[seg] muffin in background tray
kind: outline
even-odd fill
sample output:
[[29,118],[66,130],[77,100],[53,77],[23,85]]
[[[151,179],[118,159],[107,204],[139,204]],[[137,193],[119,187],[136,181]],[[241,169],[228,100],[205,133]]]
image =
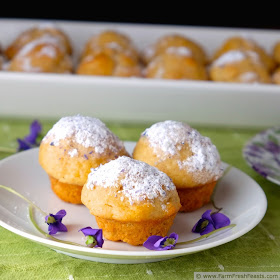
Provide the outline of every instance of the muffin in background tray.
[[146,78],[166,79],[187,80],[207,80],[208,78],[207,72],[205,66],[199,62],[193,57],[192,52],[188,48],[184,47],[169,47],[166,51],[158,55],[151,60],[145,68],[143,73]]
[[6,48],[5,53],[6,57],[10,59],[7,63],[5,69],[9,71],[44,73],[71,73],[73,70],[72,57],[71,59],[72,48],[70,40],[64,32],[52,25],[43,25],[29,29],[23,32]]
[[144,49],[142,53],[142,59],[144,60],[145,64],[147,64],[156,57],[165,53],[168,52],[169,48],[177,48],[181,49],[186,48],[191,54],[194,59],[200,63],[200,64],[205,65],[208,61],[207,55],[203,47],[198,43],[192,39],[189,38],[183,35],[177,34],[169,34],[161,37],[153,44],[150,45],[145,48]]
[[238,49],[236,50],[231,50],[224,53],[220,56],[210,65],[209,70],[210,79],[214,81],[224,82],[247,83],[270,83],[271,81],[270,75],[262,61],[257,53],[252,51],[246,51]]
[[280,85],[280,67],[278,67],[274,72],[272,75],[272,82],[276,84]]
[[93,75],[127,77],[138,77],[142,76],[142,68],[139,59],[138,51],[133,44],[131,39],[124,34],[116,31],[107,30],[91,37],[84,46],[76,71],[77,74],[84,75]]
[[24,46],[32,41],[37,40],[40,38],[48,37],[47,38],[51,37],[53,41],[57,45],[58,45],[62,52],[66,53],[70,55],[72,54],[72,48],[70,39],[66,33],[54,25],[50,23],[51,24],[42,24],[32,28],[26,30],[18,35],[14,41],[5,49],[5,54],[8,59],[12,59]]
[[102,51],[109,55],[112,55],[118,52],[122,53],[126,53],[138,61],[139,57],[138,51],[131,39],[125,34],[118,31],[112,30],[105,30],[89,38],[84,47],[81,55],[81,59],[89,55],[93,55],[98,52]]
[[259,56],[260,59],[264,65],[268,72],[272,72],[275,68],[276,64],[272,56],[256,41],[250,38],[249,38],[242,36],[234,36],[225,40],[219,48],[215,51],[213,56],[213,60],[215,60],[222,55],[227,52],[232,50],[251,51],[256,52]]
[[280,65],[280,41],[278,41],[274,44],[273,51],[273,57],[277,64],[278,65]]
[[142,76],[142,68],[138,61],[133,58],[129,53],[121,52],[113,53],[110,55],[105,51],[101,50],[91,55],[85,56],[79,63],[75,72],[80,75],[114,76],[123,77],[138,77]]
[[63,53],[59,46],[52,42],[51,38],[46,38],[45,36],[44,40],[40,39],[32,41],[25,45],[13,58],[7,65],[6,70],[10,71],[21,72],[44,73],[71,73],[73,70],[73,66],[72,61],[69,55]]

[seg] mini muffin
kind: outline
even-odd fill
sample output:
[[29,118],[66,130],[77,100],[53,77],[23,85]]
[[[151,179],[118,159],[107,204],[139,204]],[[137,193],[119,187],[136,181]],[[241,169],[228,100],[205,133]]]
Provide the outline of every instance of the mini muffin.
[[166,35],[158,39],[156,43],[144,49],[142,56],[146,64],[148,63],[157,56],[162,54],[166,52],[169,48],[177,47],[181,47],[186,48],[191,52],[193,57],[200,63],[204,66],[207,62],[207,56],[205,51],[202,46],[193,40],[182,35],[176,34],[169,34],[171,35]]
[[243,83],[270,83],[271,81],[270,75],[265,67],[261,61],[257,53],[250,51],[235,50],[231,50],[223,54],[210,65],[209,70],[210,79],[214,81],[228,82]]
[[81,59],[90,55],[94,55],[98,52],[102,51],[111,56],[117,53],[125,53],[129,55],[137,61],[138,59],[138,52],[131,39],[126,35],[122,33],[116,31],[110,30],[106,30],[96,35],[91,37],[87,42],[82,53]]
[[207,80],[207,74],[205,66],[200,63],[192,56],[192,52],[187,48],[183,47],[171,47],[166,50],[166,52],[159,55],[150,61],[144,71],[144,75],[148,78],[169,79],[175,79],[180,80],[184,79],[193,80]]
[[164,173],[153,167],[143,162],[135,160],[129,157],[123,156],[92,170],[88,177],[88,181],[84,186],[82,192],[82,202],[89,210],[92,215],[94,215],[99,228],[103,230],[104,237],[112,241],[122,241],[134,245],[141,245],[152,235],[166,236],[181,205],[176,188],[169,177]]
[[142,69],[139,63],[129,54],[124,52],[120,52],[109,54],[103,51],[99,51],[92,55],[88,55],[82,59],[77,68],[76,73],[82,75],[95,75],[108,76],[129,77],[140,77],[142,74]]
[[67,55],[71,55],[72,51],[72,48],[70,40],[66,34],[61,30],[55,27],[54,25],[50,24],[46,24],[44,25],[39,26],[32,28],[31,28],[19,34],[19,36],[6,48],[5,53],[5,54],[8,59],[12,59],[24,46],[32,41],[33,41],[46,36],[51,37],[55,40],[57,45],[61,48],[63,52],[69,54]]
[[123,155],[128,155],[123,144],[116,135],[115,135],[107,128],[105,124],[98,119],[79,115],[62,118],[58,121],[42,140],[39,150],[39,163],[49,176],[52,188],[55,194],[64,201],[77,204],[81,203],[81,190],[86,181],[91,168],[95,168],[116,158]]
[[277,64],[280,65],[280,41],[278,42],[276,42],[273,49],[273,57]]
[[275,71],[272,76],[272,82],[276,84],[280,85],[280,67],[278,67]]
[[73,68],[72,61],[69,55],[65,54],[57,44],[53,37],[49,36],[45,36],[30,42],[22,47],[8,64],[6,69],[9,71],[27,72],[40,73],[71,73]]
[[251,39],[244,37],[239,36],[235,36],[227,39],[215,53],[214,52],[213,60],[215,60],[223,54],[229,51],[234,50],[252,51],[257,53],[268,72],[274,71],[272,70],[275,69],[275,62],[272,57],[272,56],[267,53],[257,42]]
[[155,167],[164,172],[171,178],[177,189],[182,206],[180,211],[185,212],[193,211],[201,207],[209,202],[217,180],[221,177],[223,172],[220,157],[215,145],[213,145],[210,139],[201,135],[198,131],[192,128],[188,125],[182,122],[168,120],[166,121],[157,123],[148,128],[142,133],[140,138],[137,143],[133,152],[133,158],[139,160],[143,161]]

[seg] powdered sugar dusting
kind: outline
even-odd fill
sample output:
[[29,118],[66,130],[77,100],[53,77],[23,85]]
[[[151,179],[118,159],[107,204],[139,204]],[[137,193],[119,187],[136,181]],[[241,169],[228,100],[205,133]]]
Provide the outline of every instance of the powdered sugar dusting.
[[189,48],[182,46],[178,47],[172,46],[173,47],[169,47],[166,49],[166,53],[173,54],[180,56],[183,56],[188,57],[192,56],[192,52]]
[[74,157],[78,155],[78,150],[76,149],[71,149],[73,150],[69,150],[68,153],[70,157]]
[[40,72],[43,70],[39,67],[36,67],[32,65],[32,63],[31,58],[27,56],[26,57],[22,56],[24,57],[20,57],[21,66],[24,71],[29,72]]
[[50,140],[54,146],[58,146],[60,141],[64,139],[70,139],[75,142],[87,148],[91,147],[94,148],[96,153],[100,154],[104,153],[107,149],[115,153],[119,152],[120,150],[124,148],[122,141],[108,129],[104,123],[98,119],[90,117],[79,115],[74,116],[70,116],[61,118],[46,135],[43,140],[44,141]]
[[37,46],[41,44],[53,45],[59,47],[63,52],[65,51],[65,47],[61,44],[60,40],[53,36],[48,35],[44,35],[28,43],[24,46],[21,49],[17,54],[17,56],[25,56]]
[[43,47],[40,52],[39,55],[43,55],[41,56],[45,55],[51,58],[55,58],[57,55],[57,51],[55,47],[51,45],[47,45]]
[[[193,155],[183,160],[178,160],[178,165],[180,169],[185,169],[190,172],[203,171],[207,171],[217,179],[221,176],[222,172],[221,166],[220,157],[215,145],[213,145],[210,139],[201,135],[198,131],[192,128],[188,125],[184,123],[175,121],[167,120],[168,121],[156,123],[142,133],[142,136],[147,137],[150,145],[154,150],[157,155],[160,149],[164,154],[160,153],[161,160],[167,159],[170,155],[173,156],[179,153],[185,144],[188,144],[193,154]],[[209,179],[205,177],[206,182]]]
[[240,77],[241,82],[247,83],[248,82],[254,82],[258,81],[259,76],[258,76],[256,72],[244,72],[246,73],[242,73],[242,75]]
[[224,66],[224,65],[240,61],[245,59],[246,57],[245,53],[243,51],[237,50],[232,50],[223,54],[217,59],[214,61],[213,65],[218,66]]
[[167,175],[156,168],[145,163],[125,156],[122,156],[103,165],[95,169],[92,169],[91,172],[88,176],[88,180],[85,186],[89,189],[93,189],[94,185],[106,188],[112,187],[116,187],[116,183],[120,180],[120,184],[122,184],[122,189],[118,192],[128,198],[130,203],[140,202],[146,199],[152,200],[158,197],[162,198],[166,197],[168,191],[175,190],[175,186]]

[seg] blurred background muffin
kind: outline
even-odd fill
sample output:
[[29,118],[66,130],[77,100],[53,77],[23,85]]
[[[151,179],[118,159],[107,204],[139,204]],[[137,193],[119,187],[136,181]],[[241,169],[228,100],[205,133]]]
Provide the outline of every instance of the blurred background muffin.
[[207,74],[205,66],[203,65],[194,58],[190,50],[184,47],[169,47],[165,52],[155,57],[149,62],[144,71],[144,76],[147,78],[167,79],[188,80],[207,80]]
[[247,83],[271,83],[270,75],[267,69],[261,60],[258,54],[252,51],[237,49],[235,50],[231,50],[222,54],[210,65],[209,70],[210,79],[214,81],[226,82]]
[[9,71],[48,73],[71,73],[73,70],[73,64],[70,56],[72,52],[72,48],[70,40],[64,32],[52,25],[48,24],[28,29],[20,34],[5,50],[5,54],[8,60],[5,69]]
[[163,54],[167,52],[169,48],[179,47],[188,49],[188,50],[194,58],[197,61],[203,65],[205,65],[208,61],[206,53],[203,47],[192,39],[188,38],[185,36],[178,34],[170,34],[163,36],[157,40],[154,44],[152,44],[144,49],[142,55],[143,59],[146,64],[148,63],[157,56]]
[[272,79],[273,83],[278,84],[276,85],[280,85],[280,67],[278,67],[274,72],[272,75]]
[[49,37],[54,41],[55,41],[58,46],[62,49],[62,51],[70,55],[72,54],[72,48],[70,39],[66,33],[56,27],[52,24],[43,24],[29,29],[19,34],[16,38],[5,50],[5,54],[8,59],[12,59],[24,46],[32,41],[36,40],[40,38]]
[[85,45],[80,58],[76,71],[77,74],[84,75],[97,75],[108,76],[131,77],[135,76],[138,77],[142,75],[142,68],[140,64],[138,52],[131,39],[124,34],[116,31],[106,30],[90,38]]
[[275,62],[272,56],[266,52],[264,48],[263,47],[259,45],[259,43],[254,40],[253,39],[241,36],[232,36],[234,37],[227,38],[218,49],[214,52],[212,61],[213,60],[215,60],[222,55],[227,52],[233,50],[249,51],[256,52],[258,55],[261,61],[264,65],[268,72],[272,72],[275,68]]

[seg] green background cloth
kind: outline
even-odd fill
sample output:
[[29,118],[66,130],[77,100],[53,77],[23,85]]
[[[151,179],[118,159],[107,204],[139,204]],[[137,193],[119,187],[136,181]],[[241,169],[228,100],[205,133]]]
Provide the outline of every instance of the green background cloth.
[[[57,253],[49,248],[35,243],[17,235],[3,228],[0,228],[0,279],[33,279],[52,279],[57,280],[76,279],[134,279],[193,279],[195,272],[280,272],[280,186],[272,183],[263,178],[249,167],[242,157],[242,149],[245,143],[253,136],[261,130],[259,129],[250,130],[246,129],[222,128],[209,128],[193,126],[202,134],[211,138],[212,142],[216,145],[221,155],[222,160],[242,170],[258,182],[263,189],[268,199],[268,207],[265,217],[252,231],[237,239],[221,246],[197,253],[159,262],[143,264],[110,264],[87,261],[73,258]],[[16,138],[26,136],[29,131],[30,120],[2,119],[0,121],[0,146],[13,147],[17,146]],[[142,131],[152,123],[134,124],[106,123],[109,128],[123,140],[137,141]],[[44,135],[56,120],[41,120]],[[0,159],[9,155],[0,153]]]

